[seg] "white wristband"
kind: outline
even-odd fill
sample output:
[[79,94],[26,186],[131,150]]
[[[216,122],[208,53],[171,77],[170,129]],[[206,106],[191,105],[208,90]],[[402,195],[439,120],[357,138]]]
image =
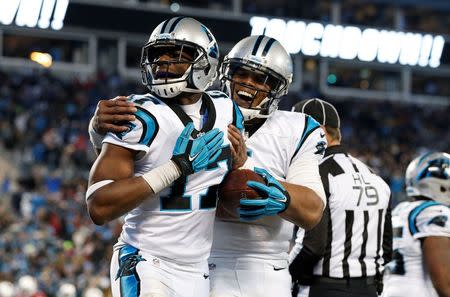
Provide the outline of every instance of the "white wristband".
[[142,176],[152,189],[154,193],[158,193],[170,185],[177,179],[181,176],[181,172],[177,165],[172,161],[168,161],[168,162],[142,175]]
[[248,157],[246,161],[239,169],[248,169],[253,171],[256,166],[256,165],[252,158]]
[[92,118],[89,123],[89,127],[88,130],[90,138],[90,140],[95,149],[101,149],[102,145],[102,142],[105,136],[95,131],[93,127],[93,119],[95,118]]
[[113,180],[103,180],[98,182],[97,182],[88,187],[87,191],[86,192],[86,202],[94,192],[100,188],[109,184],[115,181]]

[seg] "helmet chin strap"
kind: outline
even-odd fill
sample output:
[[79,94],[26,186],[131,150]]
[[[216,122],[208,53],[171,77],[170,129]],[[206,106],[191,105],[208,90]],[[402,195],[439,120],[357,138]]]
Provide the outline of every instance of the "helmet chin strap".
[[266,97],[266,98],[263,99],[259,105],[253,108],[246,108],[239,106],[244,118],[244,122],[247,121],[248,121],[254,118],[266,118],[270,117],[271,113],[269,111],[269,114],[265,115],[260,113],[262,105],[268,102],[270,99]]
[[189,88],[187,87],[183,89],[182,92],[191,93],[203,93],[204,91],[197,89]]

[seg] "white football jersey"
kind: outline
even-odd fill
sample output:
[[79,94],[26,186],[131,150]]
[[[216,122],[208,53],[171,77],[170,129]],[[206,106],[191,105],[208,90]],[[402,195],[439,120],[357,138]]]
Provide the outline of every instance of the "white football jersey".
[[[265,169],[278,180],[305,186],[315,191],[323,200],[325,205],[325,195],[319,173],[318,165],[323,156],[327,143],[323,132],[318,122],[303,113],[280,111],[275,111],[266,121],[246,142],[254,166]],[[249,222],[245,222],[237,220],[226,220],[216,219],[214,230],[214,237],[212,253],[212,257],[248,257],[273,260],[288,260],[289,244],[293,234],[293,224],[276,215]]]
[[134,95],[130,98],[137,106],[136,120],[130,123],[130,128],[127,132],[118,134],[109,133],[103,141],[141,152],[135,162],[135,175],[139,176],[169,161],[171,157],[176,141],[189,120],[193,118],[194,126],[202,132],[217,128],[225,132],[222,154],[214,164],[209,165],[207,169],[191,175],[184,179],[180,178],[153,198],[148,199],[126,215],[119,243],[123,242],[148,253],[161,258],[166,258],[182,263],[195,263],[206,260],[209,256],[212,239],[212,228],[215,216],[216,198],[216,185],[221,183],[231,164],[231,156],[230,143],[227,138],[227,126],[233,123],[237,126],[242,128],[242,116],[239,109],[225,94],[216,91],[206,93],[202,100],[195,104],[183,106],[174,104],[168,105],[153,95]]
[[412,202],[402,202],[394,209],[392,214],[393,236],[393,259],[386,267],[388,274],[385,278],[385,291],[384,296],[410,296],[409,291],[398,292],[401,283],[408,284],[414,284],[422,293],[417,292],[417,296],[438,296],[434,288],[426,268],[423,263],[421,243],[420,239],[432,236],[439,236],[450,237],[450,208],[446,206],[433,201],[416,201]]

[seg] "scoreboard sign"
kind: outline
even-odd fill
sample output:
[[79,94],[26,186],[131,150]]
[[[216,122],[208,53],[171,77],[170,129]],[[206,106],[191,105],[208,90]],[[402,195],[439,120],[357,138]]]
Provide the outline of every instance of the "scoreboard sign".
[[434,36],[426,34],[380,30],[372,28],[361,29],[355,26],[325,25],[314,22],[307,23],[303,21],[287,21],[280,19],[270,19],[263,17],[251,17],[250,22],[252,29],[251,35],[257,35],[264,34],[278,39],[287,49],[292,54],[303,53],[304,55],[337,58],[348,60],[358,59],[367,62],[376,61],[382,63],[396,64],[437,68],[439,65],[445,42],[444,38],[440,35]]
[[[210,16],[193,16],[211,29],[218,41],[231,45],[249,35],[264,34],[278,39],[287,49],[292,54],[299,54],[346,60],[356,60],[388,64],[435,68],[448,68],[450,64],[450,42],[440,35],[405,32],[391,30],[329,24],[253,16],[254,17],[222,18]],[[145,36],[143,43],[154,27],[164,20],[178,15],[168,9],[156,11],[148,9],[141,9],[137,6],[129,5],[98,4],[94,1],[42,0],[0,0],[0,24],[34,28],[51,29],[55,30],[76,28],[92,32],[102,32],[108,34],[112,32]]]

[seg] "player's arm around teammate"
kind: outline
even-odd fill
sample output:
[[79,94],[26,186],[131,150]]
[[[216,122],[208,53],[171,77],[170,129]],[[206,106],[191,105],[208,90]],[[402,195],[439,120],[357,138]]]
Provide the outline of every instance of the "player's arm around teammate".
[[[288,194],[287,200],[279,205],[280,216],[306,229],[310,229],[316,225],[321,219],[324,206],[322,200],[315,191],[307,187],[291,183],[283,182],[281,184]],[[133,113],[135,108],[132,102],[126,102],[127,97],[123,96],[119,96],[113,99],[100,101],[90,125],[90,132],[91,140],[95,147],[101,147],[101,141],[105,132],[119,132],[126,131],[127,127],[124,121],[128,121],[133,119]],[[247,160],[247,150],[243,136],[241,131],[231,124],[228,128],[228,138],[232,144],[231,148],[233,159],[233,168],[240,168]],[[257,218],[251,215],[253,218],[245,217],[248,219]]]
[[103,99],[98,101],[94,116],[90,119],[89,128],[89,133],[91,142],[98,156],[99,152],[100,154],[102,142],[107,132],[119,133],[126,132],[129,128],[126,124],[136,119],[134,114],[137,110],[134,103],[128,100],[128,96],[119,96],[108,100]]

